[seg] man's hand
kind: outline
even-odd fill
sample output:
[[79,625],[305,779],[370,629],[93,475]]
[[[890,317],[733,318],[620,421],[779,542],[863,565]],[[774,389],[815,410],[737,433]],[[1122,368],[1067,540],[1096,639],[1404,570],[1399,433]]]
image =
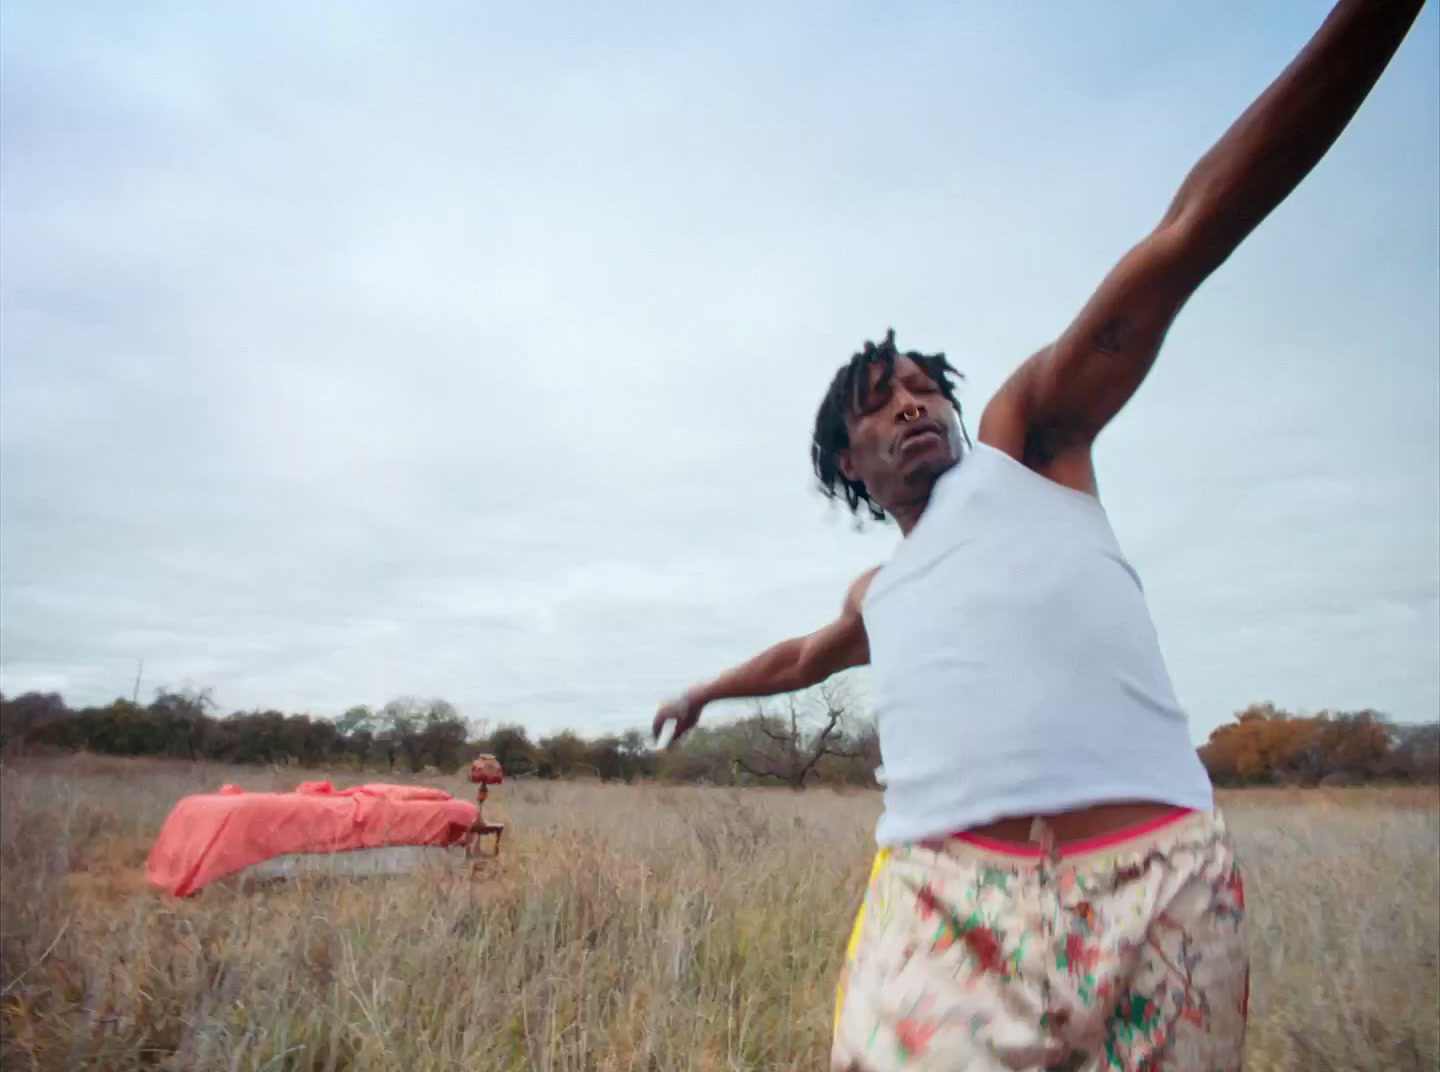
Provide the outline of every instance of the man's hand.
[[660,707],[652,723],[653,739],[658,743],[662,735],[666,723],[674,722],[674,730],[666,748],[673,748],[698,722],[703,704],[692,703],[689,690],[678,697],[667,702]]

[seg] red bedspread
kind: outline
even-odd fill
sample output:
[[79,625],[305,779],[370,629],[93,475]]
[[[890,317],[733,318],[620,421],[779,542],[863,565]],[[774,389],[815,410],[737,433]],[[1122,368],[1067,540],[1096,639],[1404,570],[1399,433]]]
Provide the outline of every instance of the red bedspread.
[[373,783],[339,791],[327,782],[308,782],[292,793],[251,793],[226,785],[218,793],[188,796],[177,803],[159,833],[147,862],[147,879],[172,896],[188,896],[216,880],[273,857],[294,853],[329,852],[399,845],[451,845],[461,842],[479,814],[476,805],[434,788]]

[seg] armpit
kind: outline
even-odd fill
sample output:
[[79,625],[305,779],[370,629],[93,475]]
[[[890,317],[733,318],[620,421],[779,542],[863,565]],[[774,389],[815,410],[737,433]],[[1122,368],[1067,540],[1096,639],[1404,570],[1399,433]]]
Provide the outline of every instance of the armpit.
[[1064,450],[1081,442],[1074,429],[1065,427],[1061,422],[1053,419],[1030,425],[1026,431],[1022,460],[1025,465],[1036,470],[1041,470],[1053,463]]

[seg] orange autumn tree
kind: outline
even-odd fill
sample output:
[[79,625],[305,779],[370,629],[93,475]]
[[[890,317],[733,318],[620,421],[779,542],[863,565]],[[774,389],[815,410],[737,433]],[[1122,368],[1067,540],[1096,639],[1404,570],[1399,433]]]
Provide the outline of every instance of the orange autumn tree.
[[1322,712],[1308,717],[1278,709],[1272,703],[1254,704],[1237,714],[1233,722],[1217,727],[1199,753],[1212,777],[1218,784],[1244,784],[1267,783],[1305,785],[1370,780],[1391,773],[1392,729],[1382,714],[1369,709],[1357,712]]

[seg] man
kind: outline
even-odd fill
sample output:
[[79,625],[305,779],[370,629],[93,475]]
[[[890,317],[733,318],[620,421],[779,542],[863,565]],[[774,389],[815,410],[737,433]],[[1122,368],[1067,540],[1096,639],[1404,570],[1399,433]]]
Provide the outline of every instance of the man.
[[1342,0],[1304,50],[1191,171],[1159,225],[1119,262],[1066,332],[1022,365],[989,402],[969,448],[945,359],[869,344],[838,372],[817,414],[811,458],[825,492],[897,523],[905,538],[888,563],[854,581],[838,619],[809,636],[787,640],[660,708],[655,736],[670,722],[680,740],[711,701],[801,690],[849,667],[872,664],[885,786],[877,859],[846,957],[836,1009],[832,1068],[868,1070],[1043,1069],[1239,1069],[1248,992],[1243,886],[1223,823],[1168,677],[1138,579],[1120,552],[1096,492],[1091,444],[1145,377],[1172,322],[1191,295],[1320,160],[1372,88],[1423,6],[1423,0]]

